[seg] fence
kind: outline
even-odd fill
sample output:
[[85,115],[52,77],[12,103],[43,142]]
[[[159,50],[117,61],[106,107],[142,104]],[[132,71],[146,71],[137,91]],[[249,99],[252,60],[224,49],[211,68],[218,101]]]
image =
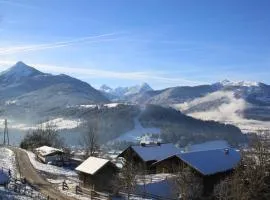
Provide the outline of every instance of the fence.
[[110,200],[111,199],[111,195],[107,193],[98,192],[94,190],[88,189],[78,186],[76,186],[75,190],[76,194],[82,194],[80,195],[84,194],[89,195],[91,200],[97,200],[104,199],[102,200],[106,199]]
[[[50,198],[46,197],[39,192],[35,189],[31,187],[31,185],[27,183],[26,179],[17,179],[17,177],[12,173],[11,169],[6,168],[2,167],[1,170],[4,173],[8,174],[9,178],[9,180],[8,182],[4,184],[5,189],[18,194],[22,195],[26,197],[31,197],[32,199],[41,200],[46,200]],[[51,200],[53,200],[52,198]]]

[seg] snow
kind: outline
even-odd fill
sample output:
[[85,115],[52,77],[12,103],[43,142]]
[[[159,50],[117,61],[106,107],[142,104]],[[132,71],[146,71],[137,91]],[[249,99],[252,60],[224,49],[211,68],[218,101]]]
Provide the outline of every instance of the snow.
[[[1,175],[2,169],[5,173],[5,179],[9,169],[11,170],[11,174],[13,177],[17,177],[16,170],[16,162],[14,152],[9,149],[5,147],[0,147],[0,183],[2,179],[3,180],[3,172]],[[13,190],[11,189],[7,189],[3,187],[0,186],[0,199],[7,200],[24,200],[35,199],[21,194],[16,193],[10,190]],[[33,191],[33,194],[36,195],[40,195],[39,192],[35,191]],[[32,189],[30,186],[26,185],[27,189]]]
[[139,121],[137,116],[135,119],[134,117],[134,122],[135,126],[134,129],[123,134],[120,134],[122,135],[114,140],[115,141],[123,141],[136,142],[142,139],[140,138],[148,134],[155,134],[160,135],[161,131],[159,128],[154,128],[156,127],[150,128],[146,128],[142,127],[141,123]]
[[105,107],[112,108],[116,107],[120,104],[118,103],[111,103],[109,104],[104,104]]
[[37,161],[35,157],[36,157],[34,153],[27,151],[26,151],[32,164],[34,168],[42,172],[50,173],[56,175],[61,176],[72,176],[76,177],[77,175],[78,174],[74,171],[69,169],[67,169],[60,167],[55,166],[41,163],[42,162]]
[[46,126],[46,124],[51,124],[55,125],[58,130],[65,129],[71,129],[76,128],[83,122],[80,120],[73,120],[62,118],[55,118],[55,119],[47,121],[47,122],[42,123],[42,125]]
[[158,144],[153,145],[149,145],[143,146],[140,145],[136,146],[131,146],[132,149],[145,161],[152,161],[156,160],[156,161],[172,156],[180,153],[182,151],[173,144],[169,143],[168,144],[164,144],[156,145]]
[[224,80],[218,83],[224,86],[235,86],[250,87],[258,87],[260,83],[259,82],[245,81],[234,81]]
[[1,185],[8,182],[9,180],[8,172],[3,170],[0,170],[0,185]]
[[[241,157],[239,152],[233,149],[229,148],[227,149],[220,149],[204,151],[200,151],[183,153],[177,155],[179,158],[192,167],[200,172],[204,175],[209,175],[214,174],[220,172],[224,172],[232,169],[236,167],[236,166],[240,161]],[[227,150],[229,151],[226,155],[225,151]]]
[[15,100],[8,100],[10,101],[6,101],[5,104],[5,105],[9,105],[16,104],[17,101]]
[[95,157],[90,157],[86,160],[80,165],[76,168],[76,170],[82,172],[93,175],[100,169],[109,162],[109,160]]
[[229,148],[230,146],[227,141],[223,140],[217,140],[213,141],[209,141],[204,143],[191,145],[185,147],[184,150],[186,152],[203,151],[217,149],[222,149]]
[[2,168],[7,171],[9,170],[7,169],[10,169],[12,174],[15,175],[16,173],[16,162],[14,152],[9,149],[4,147],[0,147],[0,170],[1,172]]
[[79,107],[84,108],[96,108],[98,106],[94,104],[89,104],[91,105],[79,105]]
[[172,174],[162,173],[160,174],[155,174],[147,175],[144,177],[138,177],[136,192],[141,194],[145,192],[149,194],[157,195],[157,196],[170,198],[171,196],[172,198],[172,186],[170,182],[170,180],[175,176]]
[[45,156],[51,154],[55,152],[64,152],[60,149],[59,149],[47,146],[43,146],[35,149],[40,155]]

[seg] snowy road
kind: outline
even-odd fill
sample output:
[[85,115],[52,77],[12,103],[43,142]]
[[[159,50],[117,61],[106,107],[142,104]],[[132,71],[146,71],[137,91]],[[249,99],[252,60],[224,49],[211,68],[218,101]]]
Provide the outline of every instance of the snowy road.
[[60,200],[72,200],[75,198],[68,197],[64,195],[59,191],[52,186],[52,184],[43,179],[39,174],[34,168],[31,163],[27,153],[21,149],[17,148],[12,148],[16,156],[17,165],[22,177],[25,177],[29,183],[38,188],[41,192],[47,196],[49,195],[51,199],[52,198]]

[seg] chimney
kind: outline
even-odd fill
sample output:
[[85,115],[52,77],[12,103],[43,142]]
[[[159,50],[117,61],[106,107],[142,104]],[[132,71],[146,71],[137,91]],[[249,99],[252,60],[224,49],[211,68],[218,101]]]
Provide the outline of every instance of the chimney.
[[229,154],[229,150],[230,149],[226,148],[224,150],[225,155],[228,155]]

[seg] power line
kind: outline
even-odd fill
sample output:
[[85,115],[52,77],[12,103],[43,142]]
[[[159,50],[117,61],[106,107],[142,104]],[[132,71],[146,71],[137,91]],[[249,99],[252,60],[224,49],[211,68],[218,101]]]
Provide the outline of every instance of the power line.
[[9,145],[9,136],[8,132],[7,119],[5,119],[4,124],[5,128],[4,129],[4,143],[2,144],[6,145]]

